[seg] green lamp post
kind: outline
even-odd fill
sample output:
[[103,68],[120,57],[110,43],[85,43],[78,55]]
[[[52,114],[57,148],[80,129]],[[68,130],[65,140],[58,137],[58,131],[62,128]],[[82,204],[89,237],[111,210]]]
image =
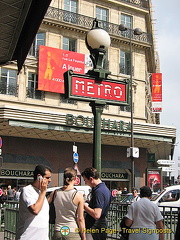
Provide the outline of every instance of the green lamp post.
[[[93,22],[93,26],[91,30],[86,34],[86,40],[85,38],[86,45],[88,49],[90,52],[90,57],[92,61],[93,65],[93,69],[88,71],[87,75],[93,76],[95,77],[97,82],[101,83],[101,81],[107,78],[108,74],[110,74],[109,70],[104,69],[104,63],[106,51],[109,47],[111,42],[109,34],[104,30],[99,27],[99,22],[95,19]],[[105,103],[106,102],[96,100],[91,102],[90,105],[92,108],[92,112],[94,116],[94,123],[93,144],[93,167],[97,169],[101,176],[101,117]]]

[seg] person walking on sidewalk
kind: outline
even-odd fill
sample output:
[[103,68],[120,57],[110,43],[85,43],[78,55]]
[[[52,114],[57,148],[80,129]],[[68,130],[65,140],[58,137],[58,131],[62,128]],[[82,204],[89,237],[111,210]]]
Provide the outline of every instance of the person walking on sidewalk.
[[164,228],[162,220],[163,220],[163,217],[157,205],[150,201],[152,194],[150,187],[146,186],[144,186],[140,188],[140,195],[141,199],[138,201],[136,201],[129,206],[128,213],[127,213],[125,222],[126,226],[130,227],[129,232],[130,232],[129,236],[129,240],[164,240]]

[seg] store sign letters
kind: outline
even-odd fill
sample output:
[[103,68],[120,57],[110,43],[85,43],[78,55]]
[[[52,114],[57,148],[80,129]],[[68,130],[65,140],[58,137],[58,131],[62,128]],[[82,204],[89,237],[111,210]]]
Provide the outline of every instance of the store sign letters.
[[33,177],[33,171],[23,170],[15,170],[5,169],[1,169],[0,172],[0,176],[3,177],[3,176],[5,177],[9,176],[7,177]]
[[[82,115],[75,116],[72,114],[67,114],[66,117],[66,125],[71,126],[82,127],[93,128],[94,126],[94,118],[92,117],[85,117]],[[101,128],[104,130],[108,130],[124,132],[130,131],[131,127],[130,128],[130,123],[127,123],[123,121],[119,121],[115,120],[111,121],[110,119],[105,119],[103,118],[101,122]]]
[[101,174],[101,178],[104,179],[128,179],[128,174],[126,173],[118,173],[106,172],[102,172]]

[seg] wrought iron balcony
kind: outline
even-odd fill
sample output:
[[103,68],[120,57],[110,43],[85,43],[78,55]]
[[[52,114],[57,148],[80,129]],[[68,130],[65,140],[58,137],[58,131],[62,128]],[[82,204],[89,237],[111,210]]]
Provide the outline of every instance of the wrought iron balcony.
[[[47,20],[46,18],[56,20],[56,24],[60,24],[61,23],[65,24],[70,23],[72,27],[73,26],[77,28],[85,28],[87,31],[92,28],[92,26],[94,18],[93,18],[75,13],[56,8],[52,7],[49,7],[44,19]],[[111,35],[115,37],[120,37],[120,36],[126,39],[129,39],[130,37],[131,30],[127,30],[126,33],[121,33],[119,29],[119,25],[104,21],[100,21],[101,27],[105,30]],[[152,44],[152,35],[144,32],[140,35],[136,35],[132,34],[131,39],[134,40],[144,43]],[[132,0],[128,0],[129,2]]]
[[0,86],[0,94],[10,95],[17,96],[18,94],[18,85],[12,84],[2,83],[1,81]]
[[146,8],[144,9],[149,9],[149,0],[118,0],[121,2],[125,2],[132,5],[135,5],[139,7]]
[[27,98],[30,98],[39,100],[43,100],[44,98],[44,92],[39,90],[37,90],[33,88],[27,88],[26,90],[26,94]]
[[61,97],[61,103],[64,103],[77,105],[77,101],[75,100],[65,98],[65,97],[63,94]]

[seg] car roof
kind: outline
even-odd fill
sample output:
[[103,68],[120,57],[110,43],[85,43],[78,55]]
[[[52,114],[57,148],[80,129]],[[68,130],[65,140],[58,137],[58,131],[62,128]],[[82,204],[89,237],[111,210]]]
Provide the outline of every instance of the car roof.
[[173,190],[180,189],[180,185],[172,185],[174,186],[170,186],[163,188],[168,191],[170,190]]

